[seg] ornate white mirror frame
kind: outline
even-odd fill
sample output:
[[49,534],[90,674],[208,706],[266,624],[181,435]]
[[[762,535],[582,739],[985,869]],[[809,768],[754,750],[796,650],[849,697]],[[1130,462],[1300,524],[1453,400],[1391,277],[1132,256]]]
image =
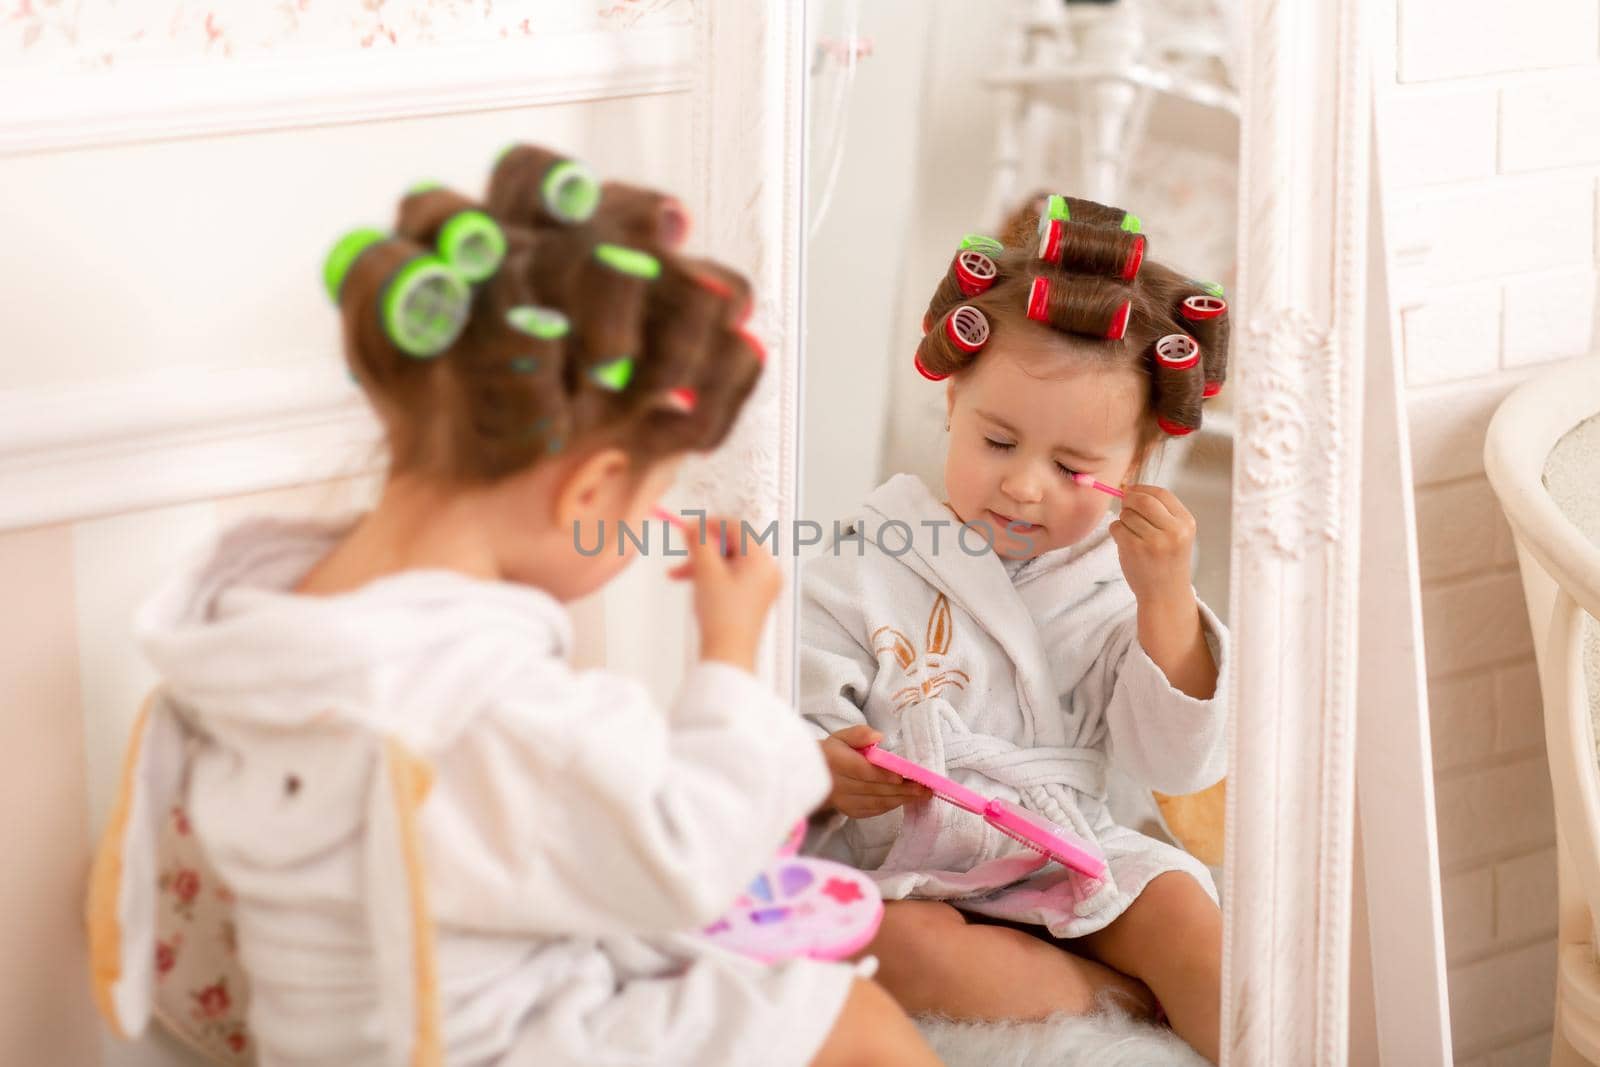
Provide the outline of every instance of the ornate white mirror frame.
[[[1234,400],[1240,432],[1235,454],[1231,616],[1236,640],[1225,900],[1224,1062],[1235,1065],[1340,1064],[1348,1058],[1358,587],[1371,110],[1363,32],[1364,0],[1246,0],[1241,227]],[[712,1],[704,54],[710,57],[706,144],[713,201],[744,210],[707,217],[709,250],[742,264],[765,296],[761,316],[774,353],[760,399],[728,451],[694,474],[705,496],[790,532],[797,517],[802,338],[804,5]],[[778,685],[793,686],[795,630],[792,593],[770,629],[767,669]]]
[[1224,1062],[1340,1064],[1347,1060],[1355,754],[1357,631],[1371,108],[1362,0],[1329,0],[1297,5],[1248,0],[1246,25],[1240,180],[1240,316],[1235,399],[1240,430],[1235,452],[1231,616],[1236,645],[1225,886]]

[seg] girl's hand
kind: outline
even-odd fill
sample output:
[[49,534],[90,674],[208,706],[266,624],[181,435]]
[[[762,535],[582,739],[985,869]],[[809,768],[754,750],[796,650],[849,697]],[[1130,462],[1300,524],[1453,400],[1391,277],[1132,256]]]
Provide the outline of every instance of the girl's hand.
[[[775,557],[763,550],[742,553],[739,520],[720,516],[708,516],[703,528],[694,523],[685,524],[681,531],[689,552],[688,561],[669,573],[675,579],[691,578],[694,584],[694,607],[701,637],[701,659],[723,661],[753,671],[765,620],[782,586],[782,575]],[[730,552],[724,556],[724,544]]]
[[1118,547],[1122,570],[1138,604],[1138,640],[1148,656],[1161,669],[1172,686],[1194,698],[1204,700],[1214,696],[1218,676],[1217,667],[1205,640],[1203,623],[1191,579],[1191,559],[1196,526],[1194,518],[1173,493],[1159,486],[1140,485],[1127,488],[1120,517],[1109,529]]
[[1135,485],[1126,490],[1119,518],[1110,525],[1110,532],[1119,550],[1120,563],[1127,582],[1141,607],[1194,604],[1191,564],[1196,525],[1193,516],[1175,495],[1165,488],[1151,485]]
[[837,732],[819,743],[833,779],[833,787],[827,802],[828,806],[851,818],[865,818],[883,814],[911,801],[923,800],[933,795],[926,787],[907,781],[897,774],[875,766],[856,750],[882,740],[882,734],[862,723]]

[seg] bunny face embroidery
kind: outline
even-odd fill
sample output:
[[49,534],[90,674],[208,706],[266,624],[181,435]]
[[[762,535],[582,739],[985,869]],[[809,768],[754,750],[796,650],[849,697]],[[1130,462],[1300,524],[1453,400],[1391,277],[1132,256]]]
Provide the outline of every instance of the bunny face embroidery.
[[927,653],[919,655],[916,645],[899,630],[885,626],[874,631],[871,637],[874,655],[892,654],[897,665],[911,683],[892,693],[896,713],[929,699],[949,687],[963,689],[972,680],[966,672],[945,665],[945,658],[954,637],[953,619],[946,594],[940,593],[936,598],[930,612],[924,644]]

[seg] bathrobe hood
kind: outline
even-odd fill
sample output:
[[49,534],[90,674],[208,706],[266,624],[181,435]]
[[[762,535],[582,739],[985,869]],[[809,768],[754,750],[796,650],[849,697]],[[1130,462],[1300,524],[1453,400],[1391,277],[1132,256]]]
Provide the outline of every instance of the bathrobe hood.
[[[208,721],[299,727],[314,721],[340,721],[395,735],[418,747],[441,743],[529,652],[565,658],[571,643],[570,621],[558,601],[538,589],[476,579],[450,571],[412,571],[380,579],[349,593],[323,597],[294,595],[293,588],[348,530],[352,522],[290,522],[266,519],[246,523],[226,533],[195,569],[160,592],[139,615],[137,626],[141,646],[162,677],[169,698]],[[470,651],[481,660],[472,671],[442,675],[430,666],[445,647],[458,656],[462,633],[471,633]]]
[[[244,825],[262,845],[262,879],[298,870],[356,839],[367,893],[364,922],[375,950],[387,1063],[432,1064],[442,1059],[434,937],[416,817],[432,781],[423,753],[449,743],[530,647],[559,655],[570,642],[569,624],[556,601],[537,590],[475,580],[449,571],[408,572],[332,597],[297,596],[292,588],[349,528],[352,520],[328,523],[256,520],[226,532],[190,572],[153,597],[136,621],[141,646],[165,680],[139,714],[125,760],[124,778],[96,859],[88,905],[94,991],[102,1012],[118,1033],[133,1037],[146,1026],[152,1007],[158,849],[161,820],[211,773],[247,774],[260,779],[260,788],[239,791],[249,801],[196,816]],[[252,752],[251,759],[226,767],[190,767],[187,755],[198,738]],[[446,644],[458,659],[463,643],[477,660],[446,674],[429,670]],[[317,790],[319,803],[293,803],[300,790]]]

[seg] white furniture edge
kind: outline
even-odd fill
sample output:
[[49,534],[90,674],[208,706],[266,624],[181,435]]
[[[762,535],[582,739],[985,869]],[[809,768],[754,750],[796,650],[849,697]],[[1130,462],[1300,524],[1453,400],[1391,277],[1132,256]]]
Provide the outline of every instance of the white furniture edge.
[[[1589,541],[1542,486],[1543,469],[1555,444],[1578,423],[1596,414],[1590,406],[1600,375],[1600,356],[1587,356],[1541,372],[1512,391],[1496,411],[1489,425],[1484,454],[1486,474],[1498,498],[1513,505],[1504,509],[1522,547],[1528,550],[1562,587],[1574,592],[1577,603],[1593,616],[1600,617],[1600,547]],[[1539,419],[1530,420],[1544,429],[1539,435],[1505,433],[1504,427],[1527,417],[1528,412],[1541,412]]]
[[1554,799],[1557,836],[1558,912],[1556,1002],[1551,1064],[1568,1067],[1600,1061],[1600,987],[1595,960],[1595,930],[1590,902],[1600,897],[1600,781],[1594,761],[1595,733],[1588,704],[1583,643],[1587,619],[1600,618],[1600,549],[1562,511],[1544,485],[1544,471],[1553,447],[1578,423],[1594,417],[1596,396],[1600,396],[1600,356],[1590,356],[1546,369],[1511,392],[1491,418],[1484,446],[1485,471],[1514,535],[1539,672],[1548,768]]
[[686,24],[625,30],[597,30],[547,34],[478,44],[439,45],[352,57],[349,50],[290,59],[200,63],[47,76],[29,70],[0,78],[0,155],[307,126],[371,121],[685,91],[694,87],[695,26]]
[[1239,244],[1242,258],[1233,329],[1237,355],[1231,622],[1234,630],[1233,715],[1228,804],[1222,1062],[1233,1067],[1345,1063],[1348,1039],[1357,613],[1370,107],[1361,0],[1249,0],[1244,64]]

